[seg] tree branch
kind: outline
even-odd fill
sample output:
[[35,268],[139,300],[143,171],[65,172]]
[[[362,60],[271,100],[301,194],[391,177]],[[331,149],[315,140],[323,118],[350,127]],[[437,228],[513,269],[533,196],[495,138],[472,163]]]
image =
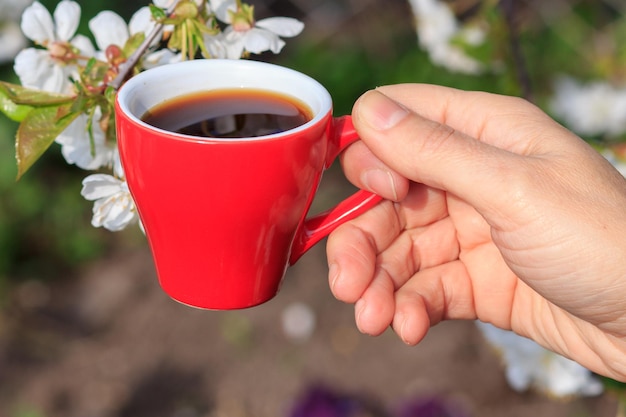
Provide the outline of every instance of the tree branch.
[[501,0],[500,6],[504,14],[509,31],[509,38],[512,56],[518,80],[522,90],[522,96],[532,102],[533,100],[532,82],[526,65],[526,61],[521,46],[517,26],[515,21],[516,13],[516,0]]
[[[121,87],[122,83],[126,80],[129,74],[137,64],[157,36],[158,36],[164,25],[161,23],[157,23],[151,32],[146,37],[142,43],[125,62],[120,65],[118,74],[108,85],[117,90]],[[167,9],[166,13],[168,17],[172,15],[179,1],[177,0]]]

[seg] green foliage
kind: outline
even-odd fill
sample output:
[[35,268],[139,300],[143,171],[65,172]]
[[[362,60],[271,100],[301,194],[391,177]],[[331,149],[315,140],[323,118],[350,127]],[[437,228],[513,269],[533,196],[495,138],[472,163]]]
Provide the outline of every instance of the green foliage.
[[20,178],[43,154],[50,146],[59,134],[63,132],[80,113],[75,112],[71,112],[72,103],[56,106],[49,106],[33,108],[26,116],[20,125],[16,137],[16,156],[18,167],[17,177]]
[[2,83],[0,83],[0,112],[4,113],[8,117],[13,121],[20,122],[25,119],[27,115],[33,107],[30,106],[17,104],[12,98],[10,93],[4,88]]
[[108,232],[90,227],[91,208],[80,195],[81,180],[85,173],[67,165],[60,154],[60,148],[52,144],[52,149],[43,156],[40,163],[17,183],[15,179],[17,173],[14,142],[17,124],[0,114],[0,289],[19,279],[53,279],[65,276],[71,268],[87,260],[103,254],[110,237]]
[[431,63],[426,53],[418,48],[415,37],[408,39],[400,39],[395,47],[397,48],[392,59],[376,59],[361,45],[356,42],[335,43],[331,40],[326,43],[320,43],[303,41],[292,48],[291,53],[280,58],[279,63],[310,75],[324,85],[332,94],[336,115],[349,114],[355,100],[364,92],[378,86],[403,83],[431,83],[464,89],[515,94],[519,92],[519,88],[510,78],[494,73],[477,76],[451,73]]

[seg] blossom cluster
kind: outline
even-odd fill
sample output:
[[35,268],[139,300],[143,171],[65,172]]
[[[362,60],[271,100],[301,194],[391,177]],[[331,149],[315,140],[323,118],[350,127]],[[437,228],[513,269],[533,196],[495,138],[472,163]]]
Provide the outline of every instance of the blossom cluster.
[[[589,138],[598,138],[610,142],[619,141],[620,137],[626,134],[626,86],[613,85],[610,81],[598,80],[583,82],[568,76],[560,76],[555,82],[554,94],[550,101],[550,108],[553,114],[569,128],[581,136]],[[602,154],[622,175],[626,176],[626,152],[623,143],[601,149]]]
[[430,60],[435,64],[455,72],[470,74],[479,74],[489,69],[490,65],[484,63],[467,53],[467,49],[484,45],[487,40],[487,32],[486,21],[474,21],[462,24],[457,18],[447,2],[436,0],[408,0],[415,18],[418,40],[421,47],[428,52]]
[[[81,8],[74,0],[61,0],[52,14],[36,0],[23,11],[20,27],[23,33],[34,45],[19,52],[15,58],[14,69],[21,83],[20,87],[2,83],[0,91],[0,109],[22,124],[17,137],[18,170],[20,176],[52,141],[61,145],[61,152],[67,162],[86,170],[99,171],[84,178],[81,194],[88,200],[94,201],[92,225],[116,231],[138,222],[138,215],[126,184],[117,149],[114,126],[113,101],[117,80],[131,73],[188,59],[205,58],[237,59],[268,51],[279,53],[285,44],[283,37],[296,37],[303,29],[303,23],[293,18],[277,17],[255,20],[253,7],[238,0],[159,0],[136,11],[128,23],[114,11],[101,11],[87,23],[96,45],[86,36],[76,33],[81,19]],[[35,129],[29,130],[29,124],[41,126],[41,119],[54,129],[43,139]],[[134,53],[140,56],[133,68],[124,68],[124,64],[131,61]],[[39,106],[39,113],[29,111]],[[45,114],[47,108],[55,109]]]
[[578,134],[588,137],[606,136],[612,138],[620,136],[626,132],[626,87],[616,86],[605,80],[597,80],[584,83],[568,76],[560,76],[555,82],[554,95],[550,104],[551,109],[555,116],[562,120],[568,127]]

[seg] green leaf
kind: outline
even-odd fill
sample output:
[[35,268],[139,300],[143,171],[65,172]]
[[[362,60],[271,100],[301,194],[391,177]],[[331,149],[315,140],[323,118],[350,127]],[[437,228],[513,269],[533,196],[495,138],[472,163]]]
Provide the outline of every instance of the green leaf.
[[176,25],[169,39],[167,47],[174,50],[182,50],[183,46],[183,32],[184,28],[180,25]]
[[14,103],[6,93],[0,88],[0,111],[12,120],[18,122],[22,121],[30,111],[32,108],[31,106],[21,105]]
[[47,92],[42,90],[26,88],[20,85],[13,84],[6,82],[0,81],[0,95],[5,96],[5,99],[11,100],[14,104],[32,106],[32,107],[49,106],[57,105],[70,102],[75,99],[73,96]]
[[158,22],[163,19],[167,18],[166,12],[162,9],[153,4],[149,4],[149,8],[153,18]]
[[60,133],[67,128],[68,125],[81,114],[78,112],[71,113],[72,102],[56,106],[50,106],[37,108],[33,108],[24,119],[21,123],[18,129],[16,139],[16,157],[18,168],[17,178],[19,179],[37,160],[49,147]]
[[138,32],[130,37],[127,41],[123,48],[123,52],[125,57],[130,57],[134,51],[138,49],[143,42],[146,36],[143,32]]

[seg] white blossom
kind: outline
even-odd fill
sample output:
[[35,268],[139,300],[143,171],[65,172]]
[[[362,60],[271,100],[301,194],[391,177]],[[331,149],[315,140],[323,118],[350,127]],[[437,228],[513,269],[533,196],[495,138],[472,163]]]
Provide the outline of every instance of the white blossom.
[[550,104],[551,109],[555,116],[561,120],[566,126],[578,134],[585,136],[594,136],[601,135],[618,136],[626,132],[626,88],[613,86],[605,81],[597,81],[586,83],[582,83],[570,77],[563,76],[557,79],[554,86],[555,92]]
[[6,62],[12,60],[23,48],[27,46],[27,41],[20,29],[19,25],[13,22],[0,22],[0,63]]
[[82,57],[89,57],[94,55],[94,49],[89,39],[81,35],[74,36],[79,23],[81,11],[79,5],[73,1],[67,0],[62,0],[57,6],[54,12],[54,19],[43,5],[36,1],[23,12],[21,23],[21,28],[26,37],[46,49],[28,48],[20,52],[15,59],[14,69],[22,84],[26,87],[61,93],[72,93],[71,77],[78,78],[75,62],[68,61],[64,53],[72,47],[76,48]]
[[484,66],[479,62],[472,58],[466,55],[464,51],[460,48],[446,43],[440,43],[432,46],[429,51],[430,57],[433,63],[455,72],[470,74],[479,74],[484,71]]
[[[151,17],[151,13],[148,7],[143,7],[134,13],[127,25],[123,18],[116,13],[112,11],[105,10],[100,12],[93,18],[88,23],[90,30],[94,36],[98,48],[99,48],[101,56],[108,47],[114,45],[123,48],[131,36],[142,32],[147,36],[157,24]],[[158,42],[158,37],[152,42]]]
[[138,221],[138,217],[135,205],[124,177],[123,171],[119,162],[119,157],[116,152],[114,167],[114,175],[102,174],[94,174],[90,175],[83,180],[81,194],[87,200],[94,201],[92,223],[93,227],[103,227],[111,231],[119,231]]
[[114,144],[107,143],[105,133],[101,128],[98,122],[101,116],[101,112],[97,109],[93,117],[91,136],[88,128],[89,120],[89,116],[85,114],[80,115],[54,140],[62,146],[61,151],[68,164],[75,164],[79,167],[86,170],[94,170],[104,166],[110,166],[114,158]]
[[164,48],[151,53],[147,54],[142,61],[142,66],[144,69],[148,69],[163,65],[165,65],[183,61],[183,55],[179,52],[177,53],[166,48]]
[[[14,0],[11,5],[24,4],[19,30],[2,31],[1,28],[12,28],[3,24],[7,0],[0,0],[0,60],[3,59],[4,48],[11,53],[7,47],[19,44],[14,36],[21,28],[21,40],[30,39],[35,45],[19,52],[15,58],[14,69],[24,87],[66,94],[78,94],[74,89],[74,81],[80,79],[80,71],[92,57],[105,62],[113,56],[111,46],[123,49],[134,35],[142,33],[148,37],[157,26],[148,7],[140,8],[127,23],[117,14],[106,9],[87,22],[96,43],[96,48],[87,37],[76,34],[81,14],[81,7],[73,0],[61,0],[52,14],[38,1],[26,0]],[[79,115],[55,140],[59,145],[66,162],[87,170],[95,170],[104,167],[113,168],[113,175],[101,173],[90,175],[84,179],[81,193],[86,199],[94,202],[92,225],[116,231],[137,222],[142,226],[126,182],[114,141],[107,137],[100,124],[102,110],[98,107],[82,109],[85,113]],[[244,7],[250,17],[243,20],[243,24],[231,24],[229,10],[237,9],[235,0],[213,0],[220,7],[222,22],[229,25],[220,35],[209,37],[206,47],[212,57],[239,58],[246,53],[260,53],[268,50],[279,53],[284,45],[283,37],[295,36],[303,30],[303,24],[295,19],[283,18],[272,18],[254,21],[251,8]],[[182,55],[167,48],[155,51],[152,47],[141,60],[142,69],[182,61]],[[154,5],[169,10],[176,0],[153,0]],[[197,6],[210,13],[213,6],[206,0],[195,0]],[[160,31],[170,33],[174,26],[166,25]],[[151,46],[156,46],[163,38],[157,35]],[[97,90],[91,85],[85,85],[85,91]],[[108,63],[115,66],[121,61],[116,59]],[[32,3],[28,8],[24,2]]]
[[427,51],[434,64],[442,66],[452,71],[471,74],[477,74],[484,71],[484,65],[468,55],[460,47],[450,43],[454,39],[458,39],[469,45],[481,45],[485,39],[485,31],[475,26],[460,26],[451,8],[445,3],[438,0],[409,0],[415,18],[419,43],[422,48]]
[[33,0],[0,0],[0,15],[3,20],[11,21],[19,19],[23,12],[26,7],[32,4]]
[[27,39],[22,32],[19,24],[16,22],[22,14],[24,9],[31,4],[33,0],[0,0],[0,63],[6,62],[14,59],[18,52],[27,46]]
[[[241,58],[244,52],[259,54],[266,51],[271,51],[276,54],[280,53],[285,44],[281,37],[291,37],[296,36],[304,29],[304,24],[296,19],[284,17],[275,17],[263,19],[252,23],[249,27],[236,27],[232,25],[231,12],[235,12],[237,8],[235,0],[210,0],[210,6],[219,20],[229,25],[220,34],[207,38],[206,42],[219,58],[237,59]],[[219,48],[215,43],[220,43],[224,49]]]
[[505,368],[506,378],[510,386],[517,391],[524,391],[532,387],[545,394],[556,397],[564,397],[577,395],[584,396],[595,396],[603,393],[603,385],[590,371],[577,363],[542,347],[533,341],[518,335],[510,331],[506,331],[486,323],[476,322],[483,335],[501,356]]

